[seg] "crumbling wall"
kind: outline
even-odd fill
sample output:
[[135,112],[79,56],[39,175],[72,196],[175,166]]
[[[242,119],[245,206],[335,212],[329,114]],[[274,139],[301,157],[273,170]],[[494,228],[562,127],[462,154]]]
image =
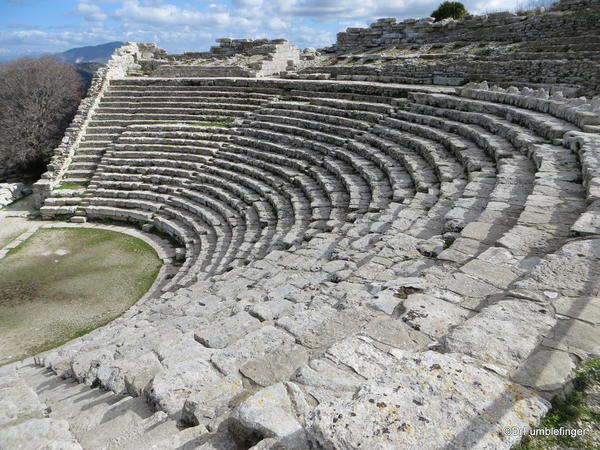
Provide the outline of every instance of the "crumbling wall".
[[338,33],[336,44],[324,51],[341,52],[359,48],[372,48],[390,46],[400,46],[413,43],[423,44],[428,43],[467,42],[516,42],[566,36],[576,36],[600,32],[600,0],[563,0],[547,11],[542,9],[527,15],[519,15],[507,12],[501,12],[478,16],[468,16],[462,20],[448,19],[435,23],[432,18],[418,19],[408,19],[398,24],[395,18],[381,18],[368,28],[349,28],[344,32]]
[[141,44],[128,42],[115,50],[107,65],[98,69],[94,75],[86,96],[80,103],[77,112],[59,145],[55,150],[47,167],[47,171],[42,175],[40,180],[33,185],[33,192],[36,205],[40,207],[55,187],[59,185],[81,141],[85,136],[86,129],[101,99],[109,85],[111,80],[125,77],[129,71],[140,67],[138,63],[143,57],[150,58],[165,52],[154,44]]

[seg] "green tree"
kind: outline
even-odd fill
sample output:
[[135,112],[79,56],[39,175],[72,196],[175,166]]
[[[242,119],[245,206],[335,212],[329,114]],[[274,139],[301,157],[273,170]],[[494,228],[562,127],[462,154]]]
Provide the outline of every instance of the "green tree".
[[438,7],[431,15],[435,20],[437,22],[447,18],[462,19],[467,13],[465,6],[460,2],[455,2],[445,1],[438,6]]

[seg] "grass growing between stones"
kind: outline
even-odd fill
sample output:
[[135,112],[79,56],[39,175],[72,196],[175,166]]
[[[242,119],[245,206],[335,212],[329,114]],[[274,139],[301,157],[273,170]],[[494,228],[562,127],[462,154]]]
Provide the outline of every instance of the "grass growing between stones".
[[87,187],[82,184],[78,183],[71,183],[67,182],[61,184],[57,187],[54,189],[59,190],[79,190],[84,189]]
[[584,363],[576,372],[573,391],[563,399],[555,399],[552,404],[552,409],[542,420],[540,424],[536,429],[579,429],[584,431],[583,436],[526,436],[521,443],[514,447],[513,450],[539,450],[571,448],[576,449],[600,449],[600,359],[593,359]]
[[160,269],[161,262],[153,248],[144,242],[127,235],[111,231],[81,228],[55,228],[39,230],[0,261],[0,365],[30,356],[57,346],[107,323],[120,315],[138,300],[152,285]]

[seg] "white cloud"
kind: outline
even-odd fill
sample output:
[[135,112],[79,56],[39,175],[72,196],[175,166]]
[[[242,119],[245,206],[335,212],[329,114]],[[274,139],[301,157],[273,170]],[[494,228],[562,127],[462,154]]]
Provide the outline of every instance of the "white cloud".
[[289,22],[286,21],[279,17],[274,17],[270,19],[269,19],[267,23],[268,27],[272,30],[283,30],[289,27],[290,26]]
[[78,3],[74,11],[75,14],[83,16],[87,21],[94,22],[99,22],[104,20],[107,18],[107,14],[97,5],[92,4],[85,2]]
[[212,7],[205,11],[201,11],[192,7],[180,8],[175,5],[161,2],[155,2],[140,4],[139,0],[125,0],[121,7],[114,12],[114,18],[126,23],[131,22],[143,23],[161,25],[209,25],[221,27],[226,27],[230,22],[229,12],[219,7]]
[[[76,26],[59,23],[44,27],[12,24],[0,29],[0,47],[15,55],[31,53],[56,52],[83,45],[92,45],[115,40],[128,40],[144,42],[155,42],[172,53],[208,49],[218,37],[286,38],[300,47],[308,46],[318,48],[330,45],[335,41],[335,34],[349,27],[364,27],[381,17],[395,17],[401,20],[410,17],[427,17],[442,0],[197,0],[78,0],[72,12],[85,19],[83,23]],[[481,13],[502,9],[516,8],[518,3],[549,0],[464,0],[465,5],[470,12]],[[23,22],[27,22],[26,1],[11,0],[23,5]]]

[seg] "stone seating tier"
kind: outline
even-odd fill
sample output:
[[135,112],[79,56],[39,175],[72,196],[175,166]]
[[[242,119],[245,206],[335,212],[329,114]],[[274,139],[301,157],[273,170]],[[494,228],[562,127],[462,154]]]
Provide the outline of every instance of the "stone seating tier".
[[[112,323],[35,358],[36,363],[89,386],[98,386],[145,406],[124,442],[138,445],[150,423],[158,422],[156,434],[168,449],[198,438],[216,445],[282,445],[288,448],[384,447],[391,442],[409,447],[417,444],[403,423],[437,447],[509,448],[519,437],[499,436],[497,427],[535,424],[550,407],[547,399],[567,386],[577,357],[600,356],[595,317],[586,313],[590,297],[598,296],[599,252],[597,137],[592,103],[569,104],[565,99],[471,85],[455,93],[444,88],[310,80],[184,79],[114,79],[102,103],[92,119],[86,144],[103,143],[80,148],[85,158],[73,159],[73,171],[90,170],[88,187],[64,194],[58,189],[46,200],[41,213],[94,220],[106,218],[136,222],[146,231],[169,234],[181,250],[178,269],[159,295],[145,299]],[[196,96],[198,106],[223,104],[228,85],[233,93],[251,89],[263,95],[227,127],[165,120],[141,124],[133,113],[117,127],[106,123],[104,105],[130,109],[127,98],[151,98],[148,108],[161,107],[156,92],[216,92],[216,96]],[[38,397],[58,401],[36,384],[42,375],[31,366],[17,365],[9,368],[13,391],[31,386]],[[72,425],[64,436],[87,446],[91,438],[79,417],[56,414]],[[87,150],[100,152],[95,169],[88,165]],[[106,430],[97,424],[96,439],[111,442]],[[177,423],[186,430],[174,432],[169,427]]]

